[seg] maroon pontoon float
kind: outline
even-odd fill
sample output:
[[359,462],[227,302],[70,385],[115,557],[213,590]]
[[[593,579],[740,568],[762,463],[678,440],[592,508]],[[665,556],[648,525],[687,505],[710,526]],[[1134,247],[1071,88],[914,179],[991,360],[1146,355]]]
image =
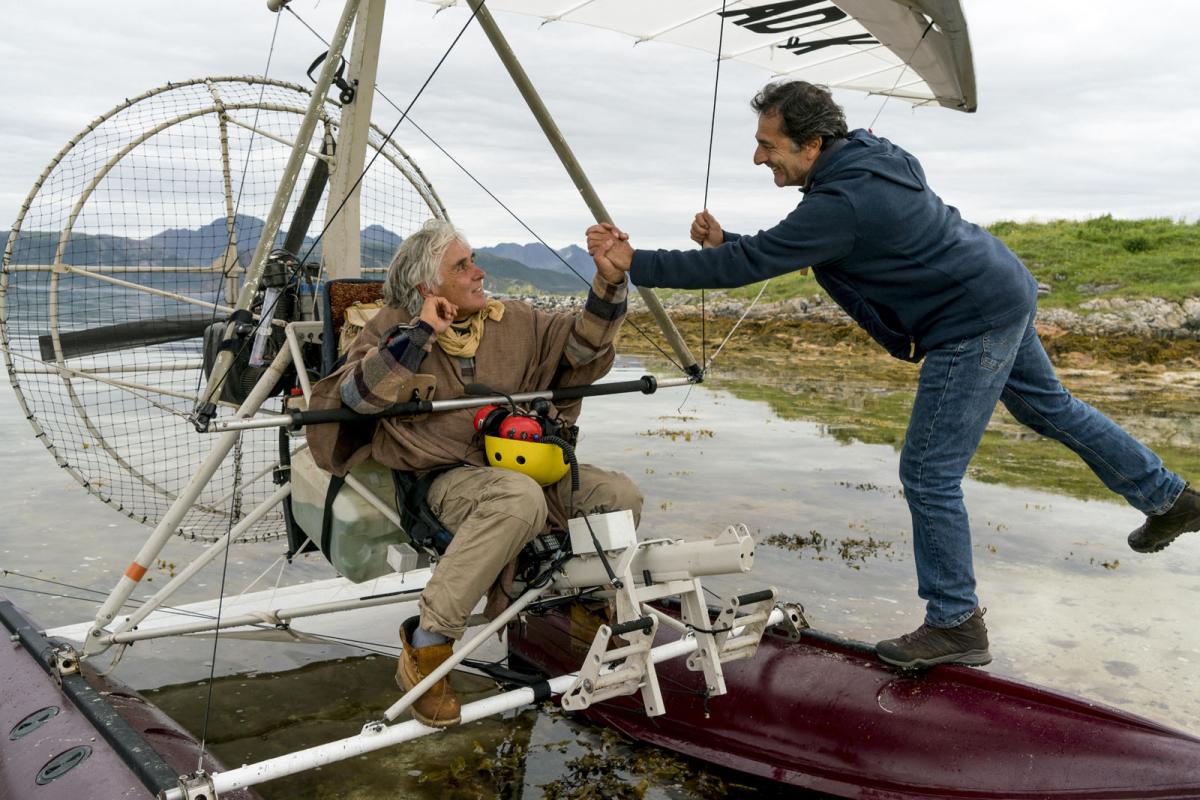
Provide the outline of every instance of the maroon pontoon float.
[[[370,118],[385,3],[346,0],[310,91],[274,78],[212,77],[168,84],[126,101],[88,125],[55,156],[23,202],[5,249],[0,284],[0,341],[20,407],[60,466],[110,506],[155,527],[90,620],[74,630],[75,648],[52,640],[2,598],[0,620],[11,638],[0,658],[0,794],[6,799],[145,798],[205,800],[240,796],[243,788],[434,733],[401,714],[441,673],[435,671],[358,735],[228,770],[209,762],[196,771],[197,743],[130,692],[79,669],[150,638],[254,627],[282,628],[328,616],[396,611],[376,640],[393,636],[401,603],[414,604],[426,578],[405,538],[399,509],[351,473],[339,495],[314,465],[304,481],[304,444],[288,434],[307,425],[361,419],[306,409],[313,374],[326,374],[337,354],[328,278],[360,280],[370,256],[360,203],[398,239],[446,210],[419,168]],[[636,539],[628,509],[626,523],[592,521],[512,605],[440,668],[447,671],[509,622],[511,655],[555,677],[466,704],[465,723],[558,695],[564,706],[638,739],[763,779],[863,798],[1200,798],[1200,740],[1141,719],[976,670],[942,666],[918,677],[897,674],[876,661],[869,647],[806,631],[800,614],[766,590],[731,599],[713,620],[699,578],[749,571],[755,546],[745,527],[705,540]],[[488,7],[617,30],[642,41],[672,42],[832,86],[970,113],[978,104],[966,21],[958,0],[835,0],[630,3],[626,0],[468,0],[469,18],[484,31],[597,222],[612,220],[494,20]],[[345,578],[298,586],[306,605],[278,606],[287,588],[210,601],[217,614],[162,619],[163,603],[236,540],[267,541],[287,534],[293,554],[311,538]],[[711,363],[700,365],[652,292],[641,292],[686,377],[635,380],[630,387],[559,387],[524,394],[396,403],[391,413],[425,414],[495,404],[552,401],[697,382]],[[210,544],[150,597],[134,597],[168,541],[178,534]],[[329,521],[353,493],[375,517],[368,547],[350,547]],[[573,631],[569,608],[583,597],[613,602],[616,622]],[[217,247],[170,255],[146,243],[194,231],[218,231]],[[213,440],[202,461],[182,441],[181,416]],[[326,213],[319,264],[307,232],[323,201]],[[271,198],[244,196],[232,176],[238,172],[247,185],[278,183]],[[287,391],[281,414],[262,413],[270,396]],[[678,597],[678,618],[650,606]],[[317,319],[316,284],[331,310]],[[158,183],[167,166],[180,166],[178,179]],[[304,171],[310,176],[299,199],[293,193]],[[289,148],[283,171],[273,146]],[[382,157],[368,174],[367,149]],[[781,624],[785,639],[763,634]]]
[[[702,677],[678,659],[657,664],[658,682],[671,687],[665,715],[649,717],[635,697],[616,698],[581,711],[589,719],[633,738],[715,765],[769,780],[846,797],[879,799],[972,798],[1100,800],[1104,798],[1200,798],[1200,739],[1140,717],[1054,691],[962,666],[939,666],[922,673],[902,674],[878,660],[872,646],[804,628],[795,642],[767,633],[754,658],[724,665],[727,694],[708,698]],[[577,668],[581,643],[573,631],[569,611],[550,611],[509,627],[510,654],[521,662],[551,675]]]
[[[0,732],[7,736],[0,751],[0,798],[10,800],[77,800],[83,798],[135,800],[154,798],[159,792],[179,785],[179,777],[195,770],[200,759],[201,745],[179,725],[122,683],[102,676],[76,661],[69,646],[45,637],[38,627],[4,596],[0,594],[0,628],[8,639],[0,651]],[[202,766],[210,771],[223,769],[219,762],[205,752]],[[259,795],[241,789],[224,797],[252,800]]]

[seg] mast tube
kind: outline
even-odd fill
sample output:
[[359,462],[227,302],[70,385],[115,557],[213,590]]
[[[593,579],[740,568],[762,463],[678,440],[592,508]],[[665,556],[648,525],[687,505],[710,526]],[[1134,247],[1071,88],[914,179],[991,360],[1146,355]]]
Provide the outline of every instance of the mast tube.
[[[347,0],[344,8],[298,133],[255,250],[251,263],[251,269],[238,294],[236,310],[249,310],[266,265],[267,256],[275,246],[275,238],[279,230],[314,133],[318,117],[329,89],[356,16],[360,0]],[[214,400],[231,367],[234,354],[226,349],[220,353],[211,371],[205,391],[197,405],[197,418],[202,428],[207,426],[210,416],[205,410]],[[225,338],[231,337],[238,322],[231,320],[225,332]]]
[[[554,150],[597,222],[611,223],[612,219],[594,189],[590,181],[517,58],[482,0],[466,0],[477,16],[478,21]],[[702,369],[692,354],[675,325],[666,313],[656,295],[649,288],[637,287],[645,304],[688,374],[694,376],[702,375]]]
[[359,179],[363,171],[368,143],[386,0],[361,0],[355,26],[346,79],[354,89],[354,99],[342,107],[336,153],[338,166],[330,178],[322,262],[327,279],[356,278],[361,276],[360,232],[361,227]]

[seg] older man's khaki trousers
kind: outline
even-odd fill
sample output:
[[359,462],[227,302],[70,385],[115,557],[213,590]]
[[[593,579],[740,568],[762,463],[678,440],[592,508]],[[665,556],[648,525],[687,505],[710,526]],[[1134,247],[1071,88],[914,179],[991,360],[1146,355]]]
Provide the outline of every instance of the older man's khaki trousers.
[[[426,502],[445,528],[454,533],[453,540],[434,571],[419,601],[421,627],[457,639],[461,637],[472,610],[526,543],[547,529],[548,509],[545,490],[529,477],[513,471],[491,467],[463,466],[442,474],[431,483]],[[571,498],[569,476],[553,487],[568,516],[594,513],[601,510],[631,509],[636,523],[640,520],[643,498],[636,485],[625,474],[580,464],[580,487]]]

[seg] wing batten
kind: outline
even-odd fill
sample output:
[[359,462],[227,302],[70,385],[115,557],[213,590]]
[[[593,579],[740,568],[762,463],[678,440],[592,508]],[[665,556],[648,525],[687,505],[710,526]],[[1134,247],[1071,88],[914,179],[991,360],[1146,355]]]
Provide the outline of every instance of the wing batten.
[[[651,42],[673,44],[710,53],[717,58],[754,64],[776,75],[789,75],[832,86],[896,97],[917,105],[935,104],[967,113],[976,109],[975,83],[970,44],[960,0],[736,0],[723,5],[715,0],[656,0],[652,4],[641,0],[489,0],[488,8],[534,16],[544,22],[570,22],[622,33],[633,38],[636,44]],[[442,9],[465,5],[465,0],[427,0]],[[722,53],[717,53],[717,31],[724,22]]]

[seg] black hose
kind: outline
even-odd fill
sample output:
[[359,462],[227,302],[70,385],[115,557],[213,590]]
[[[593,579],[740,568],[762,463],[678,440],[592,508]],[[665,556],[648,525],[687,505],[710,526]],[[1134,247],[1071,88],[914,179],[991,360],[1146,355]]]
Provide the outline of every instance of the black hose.
[[579,467],[572,445],[565,440],[557,436],[544,436],[542,442],[546,444],[550,444],[559,446],[563,452],[564,461],[569,464],[571,477],[571,489],[573,493],[580,488]]

